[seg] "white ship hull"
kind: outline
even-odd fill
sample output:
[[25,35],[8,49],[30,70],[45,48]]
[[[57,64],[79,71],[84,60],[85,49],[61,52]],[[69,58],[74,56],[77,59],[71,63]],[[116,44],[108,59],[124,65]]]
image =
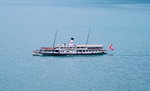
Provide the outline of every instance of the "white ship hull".
[[83,52],[85,53],[81,52],[44,52],[36,51],[31,54],[34,56],[52,56],[57,55],[55,56],[60,55],[91,55],[102,54],[106,54],[105,51],[95,52],[85,52],[87,53]]

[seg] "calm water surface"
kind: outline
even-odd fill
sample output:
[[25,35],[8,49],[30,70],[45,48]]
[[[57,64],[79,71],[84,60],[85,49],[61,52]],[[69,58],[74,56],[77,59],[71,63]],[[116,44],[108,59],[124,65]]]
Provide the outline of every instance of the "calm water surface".
[[[15,0],[11,1],[5,0],[0,0],[0,91],[149,91],[150,87],[150,18],[150,2],[147,0],[127,0],[123,1],[119,0],[82,0],[72,1],[62,0],[64,1],[56,0],[57,1],[51,0],[25,0]],[[89,42],[89,44],[104,44],[106,50],[109,44],[113,43],[115,50],[112,52],[110,52],[106,55],[84,56],[65,56],[55,57],[51,56],[47,57],[32,56],[32,50],[40,48],[42,46],[52,46],[55,31],[58,30],[57,44],[62,43],[69,40],[71,36],[74,37],[76,44],[85,44],[86,39],[89,28],[92,30]]]

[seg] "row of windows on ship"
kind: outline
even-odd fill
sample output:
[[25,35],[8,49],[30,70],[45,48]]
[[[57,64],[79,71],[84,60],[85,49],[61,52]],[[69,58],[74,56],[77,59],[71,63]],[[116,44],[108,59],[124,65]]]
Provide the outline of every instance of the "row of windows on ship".
[[[100,50],[76,50],[76,52],[98,52]],[[50,52],[68,52],[70,51],[66,51],[60,50],[62,51],[56,50],[45,50],[43,51]],[[40,51],[42,51],[41,49]]]
[[92,49],[101,49],[103,47],[55,47],[58,49],[87,49],[85,48]]

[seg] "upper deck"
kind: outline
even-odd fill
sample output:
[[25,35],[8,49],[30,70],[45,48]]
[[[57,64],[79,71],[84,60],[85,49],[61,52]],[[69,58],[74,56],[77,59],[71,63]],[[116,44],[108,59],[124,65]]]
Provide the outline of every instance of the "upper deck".
[[53,48],[47,47],[41,47],[41,49],[52,50],[69,50],[67,49],[71,50],[69,49],[74,50],[98,50],[103,48],[103,45],[102,44],[90,45],[75,45],[74,42],[74,38],[70,38],[72,39],[68,42],[66,43],[64,43]]

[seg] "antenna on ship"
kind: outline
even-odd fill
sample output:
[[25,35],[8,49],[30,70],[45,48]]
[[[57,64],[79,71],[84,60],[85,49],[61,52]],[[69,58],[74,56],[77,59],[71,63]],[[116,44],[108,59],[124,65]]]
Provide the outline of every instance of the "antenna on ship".
[[57,35],[57,31],[56,31],[53,44],[53,48],[54,48],[56,40]]
[[89,30],[87,38],[86,45],[88,44],[90,34],[91,30],[89,27]]

